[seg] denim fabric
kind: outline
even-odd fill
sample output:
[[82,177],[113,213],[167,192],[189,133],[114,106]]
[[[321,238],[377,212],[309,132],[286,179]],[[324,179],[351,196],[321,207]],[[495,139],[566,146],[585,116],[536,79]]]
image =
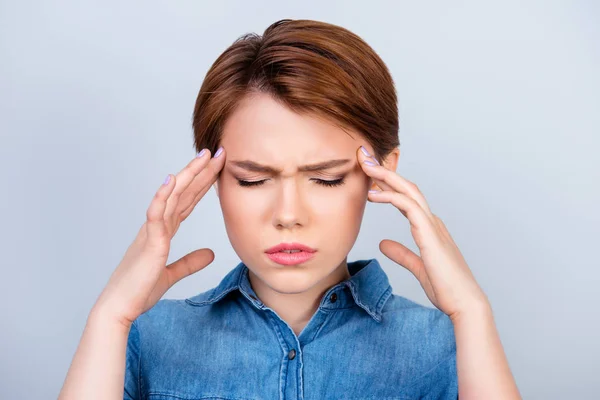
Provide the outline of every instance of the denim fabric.
[[330,288],[324,295],[317,310],[299,336],[270,308],[260,302],[248,281],[248,269],[241,261],[215,288],[186,299],[162,299],[152,308],[135,320],[131,328],[127,344],[124,399],[185,400],[199,399],[244,400],[302,399],[309,400],[350,399],[354,400],[431,399],[458,399],[458,384],[456,366],[456,347],[453,326],[448,316],[436,308],[426,307],[393,293],[386,274],[376,259],[348,262],[350,278]]

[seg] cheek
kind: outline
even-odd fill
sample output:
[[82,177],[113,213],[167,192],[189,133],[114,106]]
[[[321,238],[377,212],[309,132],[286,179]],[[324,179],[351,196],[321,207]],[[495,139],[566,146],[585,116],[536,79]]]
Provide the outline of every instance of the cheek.
[[353,180],[355,181],[349,181],[341,187],[337,188],[326,188],[321,190],[318,195],[310,199],[312,209],[316,215],[323,218],[330,219],[337,224],[352,224],[361,219],[362,217],[367,200],[366,189],[361,181]]
[[221,186],[219,198],[220,203],[227,235],[232,246],[235,251],[240,257],[244,257],[259,245],[258,240],[260,236],[255,233],[260,232],[265,228],[260,223],[258,214],[254,203],[247,198],[252,196],[242,190],[245,188],[237,188],[225,184]]
[[251,193],[243,188],[225,184],[220,192],[219,199],[224,217],[226,223],[235,223],[236,227],[239,225],[245,225],[238,222],[244,221],[244,223],[249,222],[252,217],[258,214],[256,212],[257,203],[256,194]]

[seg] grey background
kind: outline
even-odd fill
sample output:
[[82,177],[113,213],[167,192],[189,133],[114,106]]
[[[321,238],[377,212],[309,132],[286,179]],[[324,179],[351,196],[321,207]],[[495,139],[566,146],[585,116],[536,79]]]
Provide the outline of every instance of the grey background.
[[[88,312],[141,225],[152,196],[168,173],[177,173],[193,156],[191,117],[195,98],[208,67],[240,34],[260,32],[279,18],[310,18],[342,25],[360,35],[378,52],[393,73],[399,96],[401,156],[397,172],[419,185],[433,211],[443,219],[492,304],[499,333],[522,395],[528,399],[598,399],[600,358],[597,288],[600,278],[598,255],[599,213],[600,8],[597,2],[377,2],[297,2],[291,6],[264,2],[141,2],[59,2],[1,1],[0,6],[0,164],[3,175],[0,200],[2,214],[0,300],[0,397],[4,399],[56,399],[81,335]],[[199,247],[212,247],[217,258],[207,269],[176,284],[164,298],[184,298],[213,287],[239,261],[227,238],[216,193],[211,189],[174,238],[171,262]],[[368,204],[362,229],[349,259],[379,257],[396,293],[432,307],[415,277],[379,252],[377,243],[384,238],[399,240],[417,252],[407,221],[391,204]]]

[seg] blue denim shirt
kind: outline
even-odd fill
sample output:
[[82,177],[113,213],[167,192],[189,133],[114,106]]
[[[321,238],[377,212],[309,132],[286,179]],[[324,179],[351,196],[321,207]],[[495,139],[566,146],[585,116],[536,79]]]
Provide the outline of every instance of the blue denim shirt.
[[348,262],[350,278],[337,284],[326,291],[315,313],[299,335],[274,311],[259,300],[248,279],[248,268],[241,262],[223,278],[219,285],[207,291],[186,299],[162,299],[153,307],[135,320],[131,328],[127,344],[124,399],[185,400],[208,399],[231,400],[264,400],[287,399],[321,400],[338,399],[366,400],[419,399],[458,399],[458,384],[456,366],[456,347],[453,326],[448,316],[436,308],[426,307],[393,293],[386,274],[376,259]]

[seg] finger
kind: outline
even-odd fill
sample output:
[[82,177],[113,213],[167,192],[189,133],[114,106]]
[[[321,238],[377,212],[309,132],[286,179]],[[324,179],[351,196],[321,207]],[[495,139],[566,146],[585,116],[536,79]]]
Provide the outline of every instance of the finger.
[[208,165],[194,180],[188,189],[195,194],[194,198],[189,201],[183,202],[183,200],[175,213],[183,220],[189,216],[197,204],[215,182],[225,163],[226,155],[224,149],[221,154],[215,158],[212,159]]
[[380,191],[375,193],[369,192],[368,196],[370,201],[381,203],[390,203],[403,213],[417,232],[424,234],[415,238],[418,246],[423,249],[431,244],[431,240],[435,240],[438,245],[439,239],[437,234],[437,230],[434,224],[417,202],[412,198],[404,194],[392,191]]
[[[357,152],[358,156],[359,164],[363,162],[363,161],[367,159],[370,161],[372,161],[378,165],[381,165],[379,161],[377,160],[375,156],[371,155],[366,155],[363,151],[361,146]],[[374,182],[380,189],[385,190],[393,190],[391,187],[384,182],[372,178]],[[365,168],[363,167],[361,166],[361,168]]]
[[209,265],[214,259],[214,252],[210,249],[207,248],[194,251],[188,254],[176,261],[166,267],[167,279],[169,288],[182,279],[195,273]]
[[384,254],[389,258],[407,269],[421,282],[421,276],[424,265],[422,259],[412,251],[400,243],[392,240],[387,239],[380,242],[379,247],[383,254]]
[[190,204],[182,211],[179,214],[182,221],[186,219],[191,213],[194,209],[198,203],[204,196],[209,189],[210,189],[212,184],[208,185],[207,185],[201,189],[193,200],[191,204]]
[[380,165],[376,165],[372,166],[364,161],[370,161],[369,157],[365,156],[361,150],[359,157],[360,164],[366,174],[378,183],[381,182],[390,188],[381,188],[385,191],[389,191],[392,190],[408,196],[414,199],[425,212],[428,218],[433,222],[433,216],[427,203],[423,195],[415,184],[402,177],[394,171],[389,170]]
[[379,243],[380,251],[389,258],[409,270],[417,279],[427,293],[435,293],[426,272],[424,263],[420,257],[409,249],[400,243],[389,239],[385,239]]
[[180,199],[195,177],[203,170],[210,160],[210,150],[206,149],[203,149],[196,158],[192,160],[176,175],[177,179],[177,184],[174,189],[172,194],[167,202],[167,206],[165,210],[165,219],[169,220],[180,201]]
[[154,245],[161,243],[161,239],[168,235],[164,221],[164,211],[166,207],[167,201],[173,190],[176,184],[176,179],[173,175],[169,174],[162,186],[157,190],[151,203],[147,210],[146,215],[147,220],[146,227],[149,244]]
[[[361,146],[359,149],[358,154],[359,164],[365,161],[365,160],[374,161],[377,165],[381,165],[379,161],[372,155],[367,156],[363,147]],[[395,191],[392,187],[381,181],[373,178],[371,178],[377,185],[380,190]],[[406,213],[402,210],[399,211],[406,217]],[[360,167],[364,170],[365,166]]]

